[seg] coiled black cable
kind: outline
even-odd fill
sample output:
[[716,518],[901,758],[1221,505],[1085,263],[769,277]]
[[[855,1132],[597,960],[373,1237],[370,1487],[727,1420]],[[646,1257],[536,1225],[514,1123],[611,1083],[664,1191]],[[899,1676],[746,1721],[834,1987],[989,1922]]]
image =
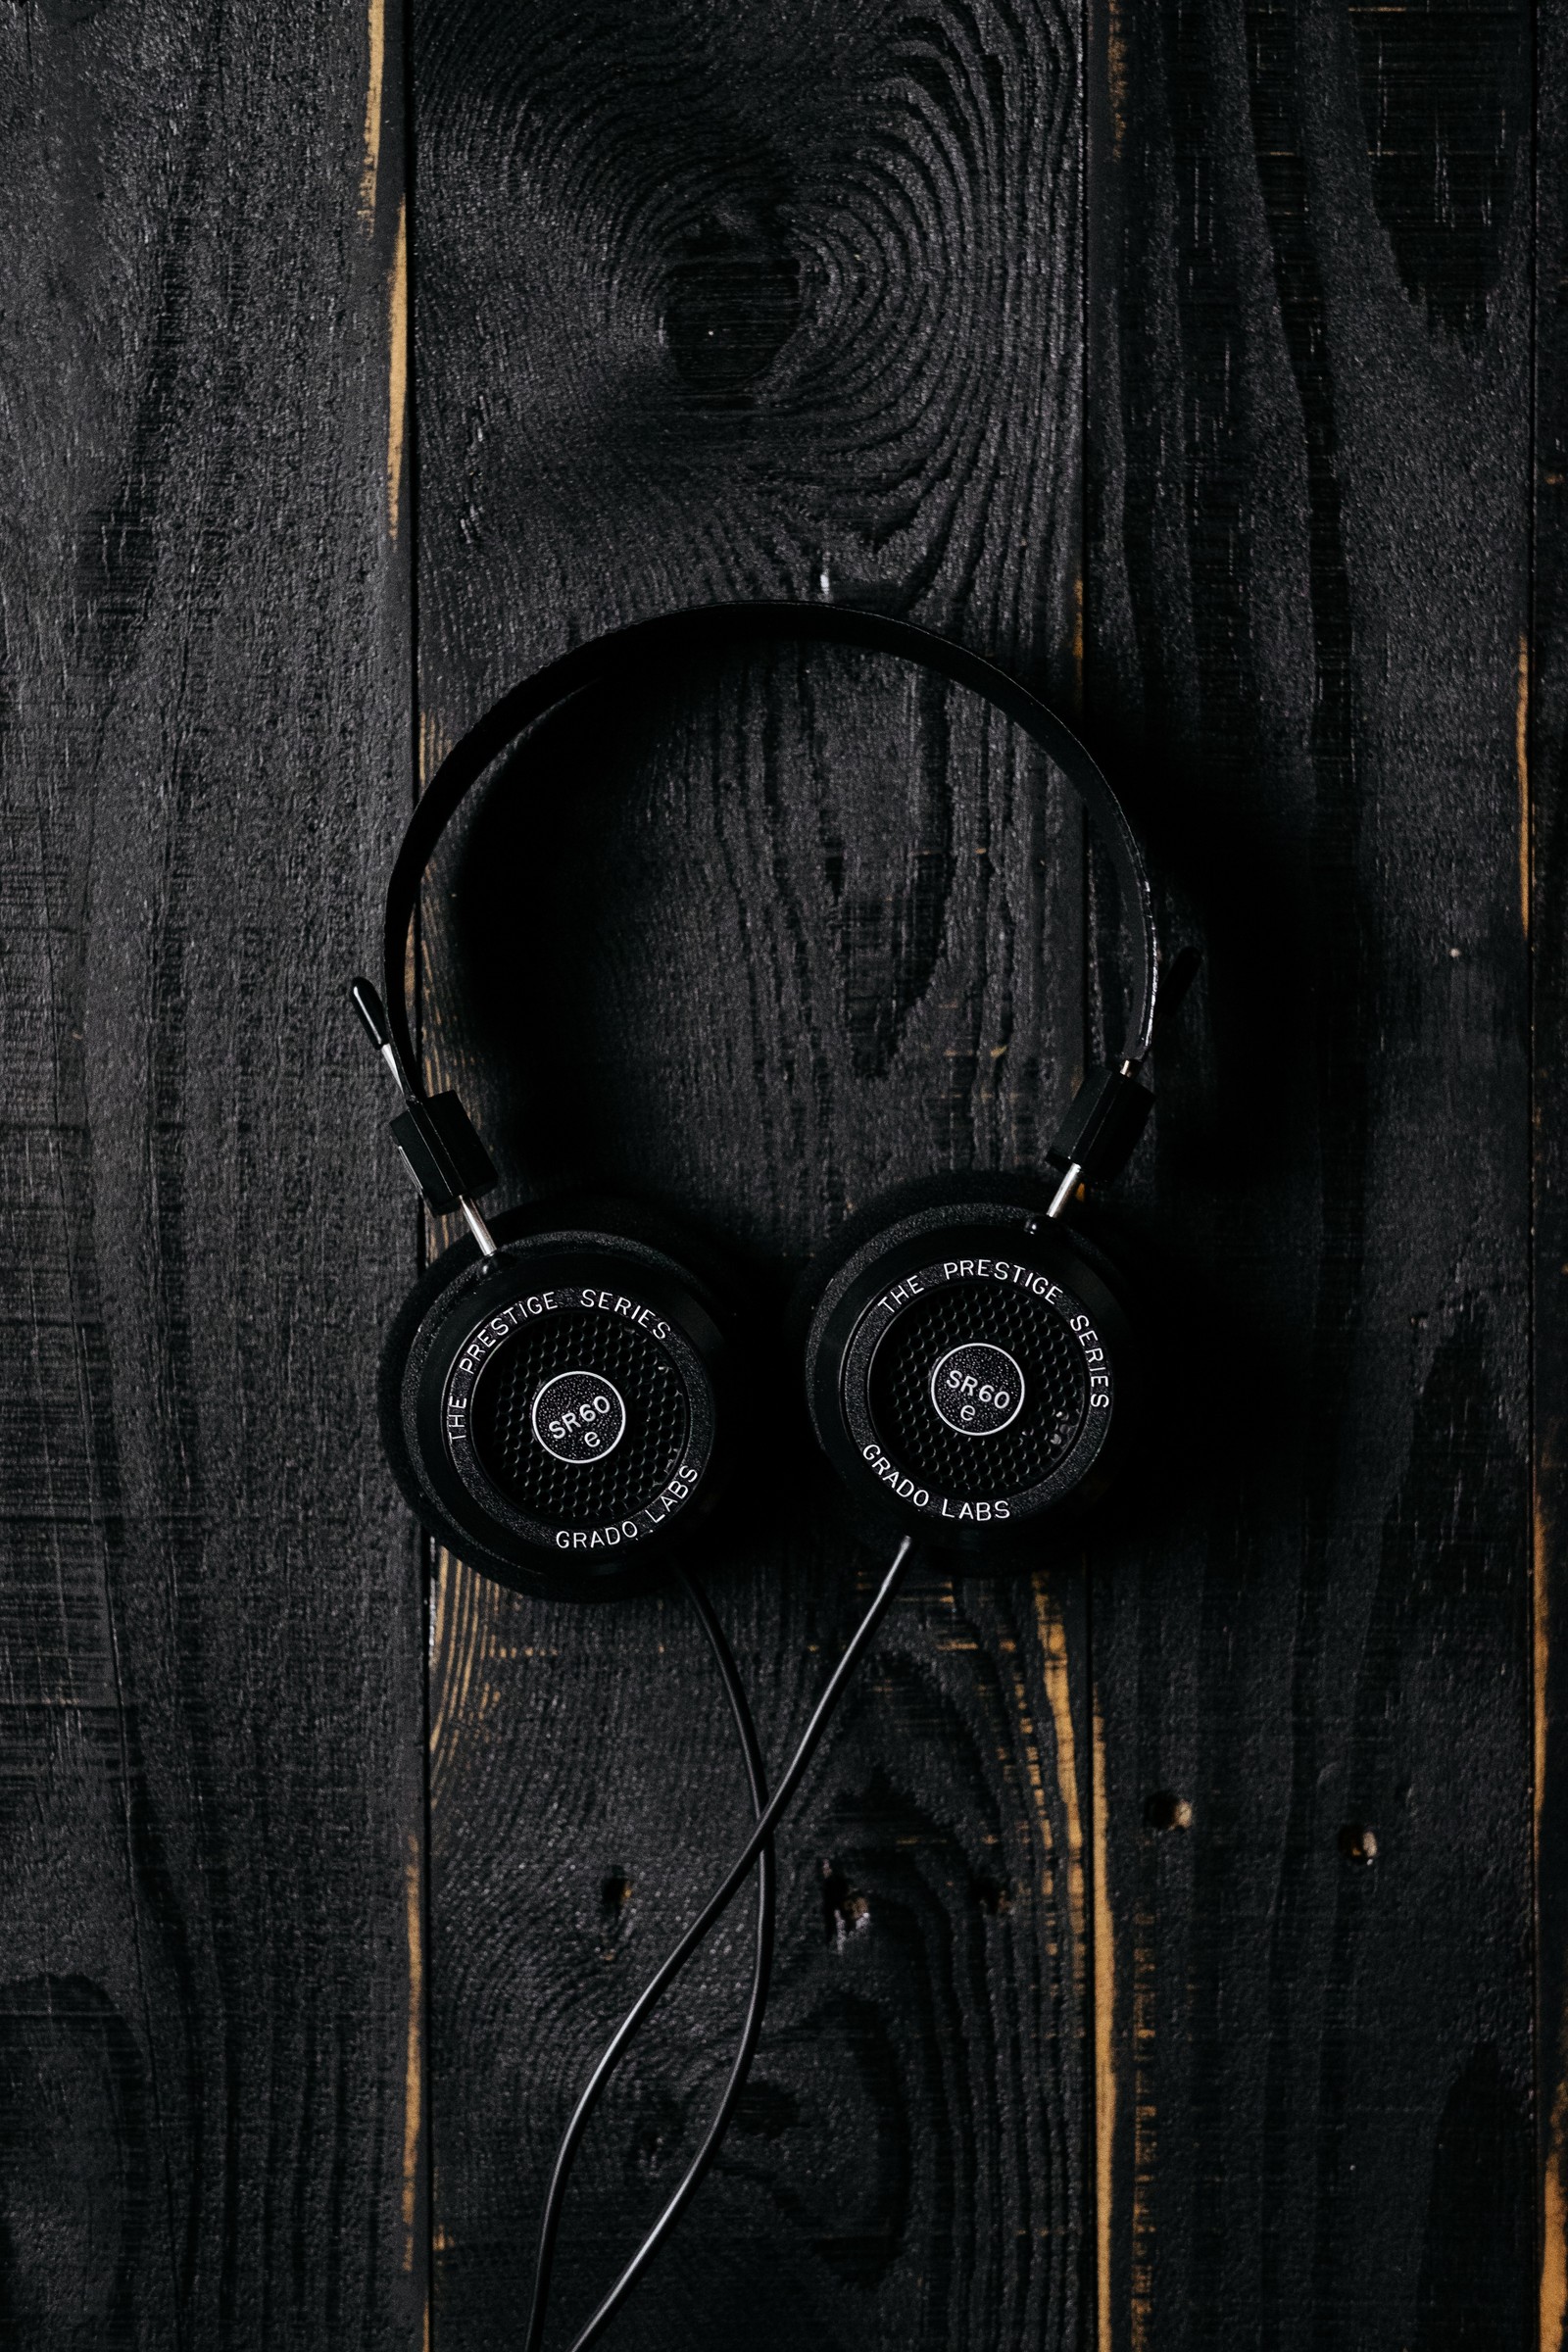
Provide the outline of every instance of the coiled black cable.
[[[896,1592],[912,1546],[905,1538],[818,1701],[801,1740],[770,1798],[759,1809],[752,1834],[717,1886],[650,1980],[608,2043],[570,2118],[559,2147],[544,2210],[524,2352],[540,2352],[565,2189],[587,2120],[633,2034],[727,1908],[760,1855],[768,1855],[773,1830],[797,1789],[843,1690]],[[741,2088],[735,2071],[698,2156],[671,2200],[570,2349],[582,2352],[614,2309],[710,2163]],[[755,1729],[734,1665],[733,1655],[692,1579],[685,1584],[710,1640],[718,1635],[715,1654],[741,1732],[755,1797],[761,1785],[760,1754],[754,1771]]]

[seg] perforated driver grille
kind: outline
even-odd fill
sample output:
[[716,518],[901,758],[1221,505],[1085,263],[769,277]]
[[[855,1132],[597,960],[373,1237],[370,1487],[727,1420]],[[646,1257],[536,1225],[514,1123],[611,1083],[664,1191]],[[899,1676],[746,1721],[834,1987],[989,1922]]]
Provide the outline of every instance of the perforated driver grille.
[[[891,1457],[918,1480],[955,1498],[1004,1497],[1025,1493],[1045,1481],[1077,1438],[1085,1414],[1088,1387],[1081,1350],[1062,1316],[1043,1298],[1018,1288],[979,1281],[952,1283],[906,1310],[888,1329],[871,1362],[868,1401],[877,1436]],[[989,1435],[959,1434],[936,1411],[931,1393],[932,1371],[951,1349],[974,1345],[1006,1350],[1024,1373],[1023,1408],[1008,1426]]]
[[[472,1436],[476,1457],[495,1486],[524,1513],[557,1528],[590,1527],[632,1514],[650,1504],[680,1465],[689,1431],[689,1409],[683,1379],[666,1354],[645,1331],[607,1313],[563,1311],[524,1325],[498,1348],[476,1379],[472,1411]],[[591,1371],[612,1384],[624,1405],[624,1434],[604,1460],[561,1461],[539,1440],[532,1427],[532,1405],[544,1383],[567,1371]]]

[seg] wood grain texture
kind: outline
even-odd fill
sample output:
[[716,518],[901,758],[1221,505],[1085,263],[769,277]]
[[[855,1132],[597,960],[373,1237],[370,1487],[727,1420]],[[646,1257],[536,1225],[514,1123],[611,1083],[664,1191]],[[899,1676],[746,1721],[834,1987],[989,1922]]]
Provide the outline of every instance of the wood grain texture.
[[[1162,1412],[1133,1506],[1030,1579],[911,1588],[824,1748],[785,1838],[778,1985],[759,2063],[721,2164],[608,2345],[945,2352],[1563,2352],[1568,2338],[1568,1809],[1560,1582],[1567,1248],[1562,897],[1565,72],[1562,9],[962,0],[415,5],[299,12],[46,0],[0,34],[0,313],[12,326],[0,404],[0,783],[4,813],[0,1690],[0,2314],[25,2346],[498,2348],[516,2341],[546,2162],[591,2056],[743,1827],[743,1779],[701,1640],[671,1597],[585,1614],[517,1599],[440,1560],[425,1627],[416,1541],[372,1446],[374,1352],[421,1241],[384,1146],[382,1082],[340,1008],[419,768],[524,669],[612,623],[709,596],[832,595],[945,626],[1076,707],[1154,845],[1170,932],[1207,961],[1160,1063],[1156,1135],[1106,1214],[1156,1301]],[[1078,822],[1000,727],[934,688],[823,649],[716,665],[553,724],[517,792],[492,791],[438,872],[421,922],[423,1049],[476,1110],[513,1197],[605,1187],[687,1210],[725,1250],[770,1341],[794,1273],[879,1189],[930,1170],[1025,1166],[1117,1004],[1115,931]],[[740,1913],[629,2068],[587,2142],[560,2268],[560,2324],[586,2311],[679,2170],[722,2079],[749,1968]],[[876,1571],[784,1451],[709,1565],[775,1766],[792,1745]]]
[[1568,275],[1568,211],[1564,202],[1568,134],[1568,22],[1559,6],[1541,10],[1537,40],[1536,449],[1533,611],[1528,656],[1525,750],[1532,809],[1533,1130],[1535,1149],[1535,1781],[1537,1842],[1539,2284],[1539,2352],[1561,2352],[1568,2341],[1568,1625],[1564,1618],[1564,1539],[1568,1521],[1568,965],[1561,910],[1568,863],[1563,782],[1568,748],[1568,576],[1563,568],[1568,509],[1568,342],[1562,291]]
[[1527,11],[1199,7],[1116,12],[1099,72],[1100,336],[1090,365],[1095,549],[1085,607],[1091,710],[1147,767],[1151,825],[1209,942],[1203,1008],[1161,1081],[1159,1133],[1140,1207],[1170,1245],[1198,1327],[1195,1367],[1226,1408],[1221,1443],[1193,1456],[1157,1544],[1104,1562],[1094,1592],[1095,1681],[1106,1730],[1108,1899],[1115,1924],[1117,2109],[1108,2230],[1115,2345],[1520,2346],[1532,2339],[1531,2137],[1528,988],[1517,738],[1529,574],[1530,19]]
[[[708,596],[833,592],[945,624],[1071,693],[1080,536],[1079,51],[1075,16],[964,4],[909,18],[866,8],[417,10],[414,241],[422,706],[437,748],[525,667],[611,622]],[[692,674],[647,710],[604,710],[557,727],[524,796],[494,795],[426,906],[427,1048],[436,1066],[459,1073],[514,1186],[599,1185],[686,1205],[744,1259],[769,1327],[790,1272],[880,1186],[935,1168],[1027,1161],[1084,1055],[1079,835],[1006,739],[956,699],[820,652]],[[1083,1579],[1073,1562],[1040,1591],[923,1588],[898,1610],[805,1792],[784,1849],[779,1984],[753,2084],[719,2169],[656,2278],[615,2326],[622,2344],[1080,2344],[1093,2322],[1089,1854],[1091,1780]],[[437,2339],[462,2351],[510,2342],[527,2283],[545,2163],[590,2056],[743,1824],[743,1789],[705,1655],[672,1602],[586,1616],[512,1598],[444,1568],[432,1705],[432,1990]],[[673,2174],[717,2084],[744,1983],[744,1929],[737,1924],[591,2137],[561,2266],[561,2325],[585,2310]],[[760,1479],[756,1528],[734,1534],[713,1576],[775,1762],[788,1752],[876,1563],[829,1529],[791,1463]]]
[[3,33],[0,301],[10,330],[2,405],[5,868],[2,1361],[5,1904],[0,1909],[0,2180],[7,2340],[26,2347],[415,2346],[421,2333],[423,2231],[404,2198],[411,2007],[407,1886],[420,1832],[419,1602],[415,1549],[374,1458],[368,1420],[376,1336],[414,1250],[413,1222],[389,1171],[364,1167],[374,1077],[341,1008],[410,783],[406,617],[387,519],[388,272],[400,169],[368,103],[368,25],[359,13],[81,6],[14,12]]

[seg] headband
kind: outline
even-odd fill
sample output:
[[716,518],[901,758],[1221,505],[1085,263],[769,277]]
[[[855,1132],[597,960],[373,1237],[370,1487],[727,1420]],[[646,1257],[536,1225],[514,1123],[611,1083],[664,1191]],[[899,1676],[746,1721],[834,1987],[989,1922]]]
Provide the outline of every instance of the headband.
[[922,626],[856,609],[784,602],[700,606],[648,619],[584,642],[526,679],[499,701],[452,749],[418,802],[402,841],[388,884],[384,931],[384,982],[392,1062],[411,1105],[425,1100],[408,1012],[408,944],[420,888],[434,851],[465,797],[515,739],[573,697],[620,676],[716,651],[773,641],[823,642],[887,654],[964,687],[1009,718],[1047,754],[1078,795],[1107,844],[1137,941],[1137,981],[1133,1012],[1119,1065],[1138,1065],[1150,1049],[1158,984],[1157,944],[1148,873],[1139,845],[1116,794],[1083,744],[1039,699],[987,660]]

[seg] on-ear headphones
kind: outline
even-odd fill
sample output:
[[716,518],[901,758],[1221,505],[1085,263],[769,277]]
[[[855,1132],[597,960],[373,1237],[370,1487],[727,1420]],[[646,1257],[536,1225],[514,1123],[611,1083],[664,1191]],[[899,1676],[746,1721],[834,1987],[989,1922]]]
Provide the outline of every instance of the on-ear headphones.
[[389,879],[384,925],[384,1002],[362,980],[354,999],[404,1098],[393,1131],[415,1181],[435,1213],[463,1212],[470,1233],[431,1265],[398,1315],[382,1357],[381,1427],[390,1463],[426,1530],[472,1565],[521,1589],[594,1599],[640,1588],[711,1510],[744,1446],[746,1321],[701,1248],[636,1209],[584,1201],[550,1220],[515,1210],[489,1228],[477,1205],[497,1175],[456,1094],[424,1095],[405,1000],[409,941],[422,877],[455,809],[505,750],[564,702],[694,657],[773,640],[820,641],[896,657],[965,687],[1017,723],[1074,787],[1108,847],[1135,945],[1133,1009],[1121,1054],[1085,1079],[1048,1151],[1049,1180],[944,1179],[857,1217],[802,1288],[792,1321],[803,1354],[808,1422],[858,1519],[956,1549],[975,1566],[1003,1563],[1049,1514],[1081,1507],[1104,1491],[1129,1430],[1138,1375],[1125,1282],[1098,1250],[1060,1221],[1081,1185],[1113,1177],[1135,1147],[1152,1101],[1138,1075],[1152,1034],[1160,969],[1148,872],[1120,802],[1082,743],[1038,698],[985,660],[923,627],[852,609],[772,602],[697,608],[635,624],[575,648],[508,694],[452,750],[414,811]]

